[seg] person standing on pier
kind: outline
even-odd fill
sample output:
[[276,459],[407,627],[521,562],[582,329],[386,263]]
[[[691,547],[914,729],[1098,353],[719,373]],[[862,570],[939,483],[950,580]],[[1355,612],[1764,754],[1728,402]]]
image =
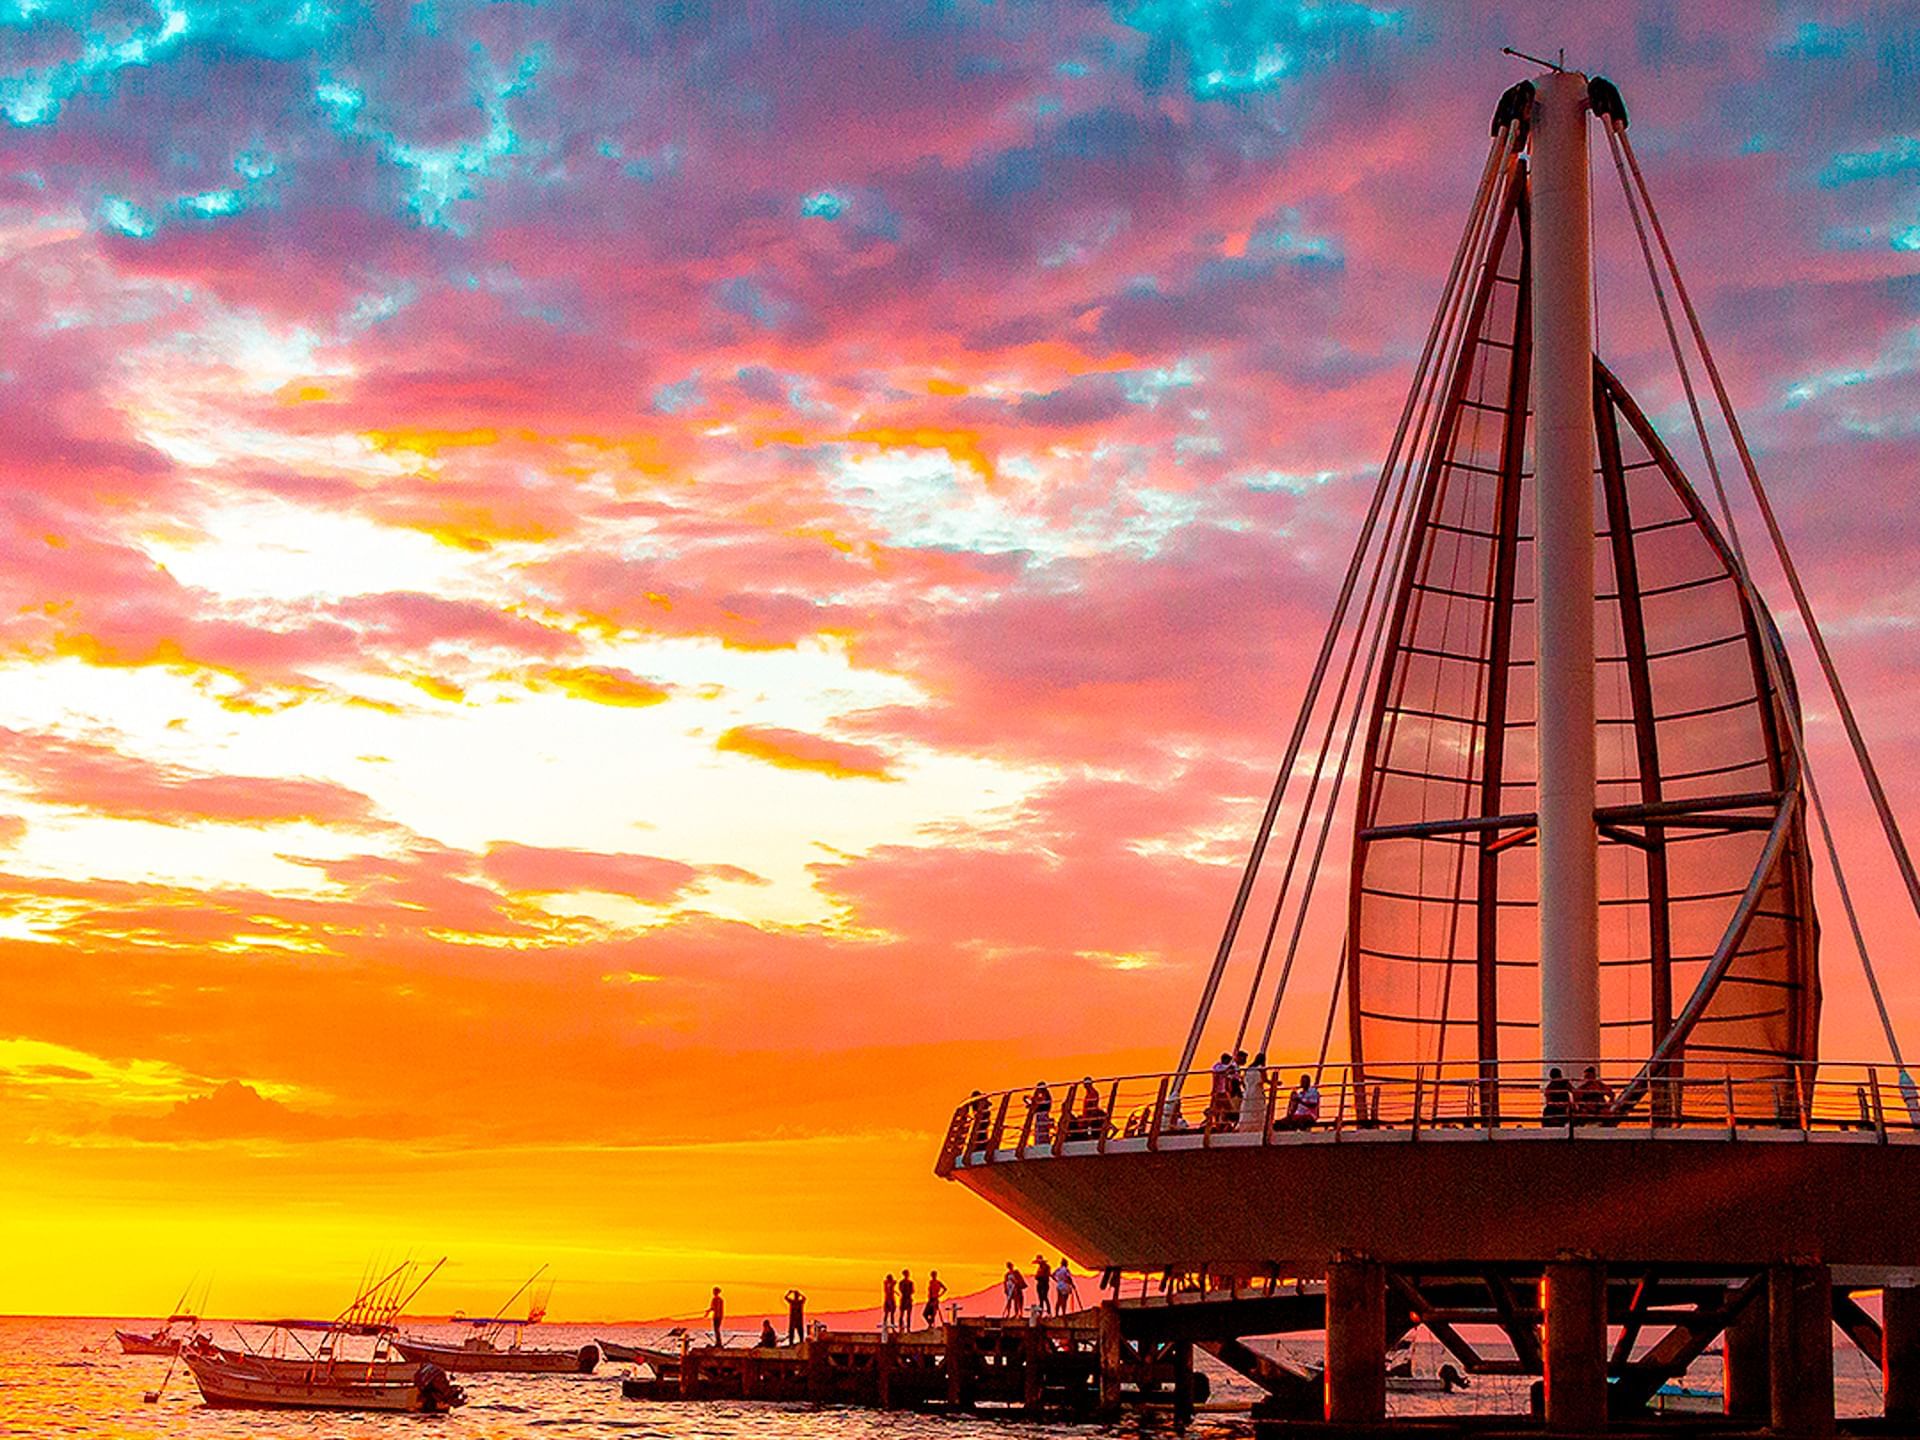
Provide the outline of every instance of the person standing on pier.
[[930,1271],[927,1292],[927,1296],[923,1316],[928,1328],[932,1328],[938,1323],[941,1301],[947,1289],[936,1271]]
[[906,1332],[911,1332],[912,1326],[915,1286],[910,1270],[903,1268],[898,1287],[898,1315],[901,1329]]
[[1009,1259],[1003,1277],[1003,1288],[1005,1299],[1002,1318],[1017,1318],[1024,1309],[1025,1276]]
[[889,1272],[884,1279],[883,1290],[883,1314],[882,1327],[883,1333],[890,1332],[895,1328],[897,1311],[897,1290],[896,1277]]
[[1053,1271],[1051,1278],[1054,1292],[1054,1312],[1057,1317],[1070,1313],[1069,1307],[1078,1308],[1079,1302],[1077,1284],[1066,1257],[1061,1255],[1058,1265]]
[[705,1314],[710,1317],[714,1345],[717,1349],[723,1344],[722,1335],[722,1327],[725,1309],[721,1288],[717,1286],[712,1289],[712,1295]]
[[805,1329],[804,1316],[806,1296],[795,1287],[789,1290],[784,1297],[788,1307],[788,1326],[787,1335],[789,1344],[798,1344],[804,1337]]
[[1255,1055],[1253,1059],[1244,1069],[1241,1076],[1242,1091],[1239,1105],[1236,1128],[1244,1129],[1252,1125],[1264,1123],[1266,1111],[1266,1056],[1264,1051]]
[[1229,1110],[1233,1080],[1233,1061],[1230,1052],[1223,1052],[1218,1060],[1211,1068],[1211,1085],[1207,1115],[1207,1125],[1209,1129],[1218,1129],[1223,1127]]
[[1039,1314],[1044,1318],[1051,1313],[1051,1268],[1042,1255],[1036,1255],[1033,1277],[1036,1293],[1036,1303]]

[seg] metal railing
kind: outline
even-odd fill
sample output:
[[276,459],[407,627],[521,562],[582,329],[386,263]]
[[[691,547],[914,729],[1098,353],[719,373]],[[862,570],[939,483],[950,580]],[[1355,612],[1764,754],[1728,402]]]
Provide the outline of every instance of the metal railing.
[[1256,1143],[1366,1131],[1548,1130],[1567,1133],[1632,1131],[1853,1133],[1885,1140],[1891,1135],[1920,1135],[1920,1092],[1907,1074],[1891,1066],[1859,1063],[1686,1060],[1654,1070],[1618,1061],[1573,1066],[1563,1088],[1542,1083],[1539,1064],[1514,1062],[1489,1071],[1477,1062],[1364,1067],[1277,1064],[1223,1075],[1213,1069],[1097,1078],[971,1095],[952,1115],[937,1168],[943,1175],[960,1166],[1064,1154]]

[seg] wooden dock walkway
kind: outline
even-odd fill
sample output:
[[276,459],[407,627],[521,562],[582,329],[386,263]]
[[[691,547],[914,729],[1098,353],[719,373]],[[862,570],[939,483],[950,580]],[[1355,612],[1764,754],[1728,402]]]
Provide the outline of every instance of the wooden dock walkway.
[[1130,1405],[1168,1405],[1181,1425],[1209,1395],[1208,1377],[1194,1371],[1192,1339],[1156,1340],[1130,1337],[1118,1306],[1111,1303],[1059,1319],[1021,1320],[965,1317],[920,1333],[827,1332],[790,1346],[751,1348],[698,1347],[687,1350],[676,1375],[623,1381],[624,1396],[649,1401],[766,1400],[886,1409],[1009,1410],[1026,1417],[1108,1418]]

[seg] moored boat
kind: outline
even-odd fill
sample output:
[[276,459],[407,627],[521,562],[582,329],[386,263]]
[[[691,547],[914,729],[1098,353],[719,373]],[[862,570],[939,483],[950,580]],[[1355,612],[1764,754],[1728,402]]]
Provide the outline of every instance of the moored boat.
[[460,1343],[438,1343],[414,1337],[396,1338],[393,1348],[410,1360],[432,1363],[448,1371],[460,1373],[590,1373],[596,1368],[602,1351],[592,1343],[573,1349],[540,1349],[523,1347],[514,1342],[502,1347],[486,1336],[476,1335]]
[[178,1353],[184,1336],[191,1333],[207,1300],[206,1290],[211,1286],[204,1287],[198,1306],[190,1306],[189,1301],[195,1283],[190,1281],[165,1320],[152,1331],[144,1332],[115,1328],[113,1334],[123,1354],[150,1356],[172,1356]]
[[522,1346],[521,1330],[544,1319],[551,1282],[541,1291],[535,1291],[524,1319],[511,1319],[505,1314],[523,1294],[532,1291],[547,1267],[543,1265],[514,1291],[495,1314],[481,1318],[456,1315],[448,1323],[473,1327],[473,1334],[456,1344],[414,1336],[395,1336],[394,1348],[406,1358],[432,1363],[455,1373],[590,1374],[597,1366],[603,1351],[592,1342],[574,1349],[544,1349]]
[[367,1410],[439,1413],[464,1403],[465,1394],[440,1368],[429,1363],[411,1365],[405,1377],[392,1374],[389,1366],[356,1364],[352,1360],[310,1363],[301,1370],[259,1363],[258,1357],[231,1358],[231,1353],[189,1346],[181,1352],[209,1408]]
[[[200,1334],[179,1351],[209,1407],[222,1408],[392,1411],[438,1413],[463,1404],[466,1396],[442,1368],[429,1362],[395,1358],[393,1320],[439,1268],[438,1262],[416,1279],[419,1267],[409,1261],[394,1268],[360,1293],[339,1316],[330,1321],[283,1319],[255,1322],[269,1332],[268,1343],[259,1349],[233,1350]],[[363,1354],[346,1353],[342,1343],[352,1338],[371,1341]],[[310,1350],[299,1338],[301,1332],[319,1332],[320,1338]],[[299,1353],[285,1353],[290,1342]]]
[[114,1328],[114,1336],[122,1352],[128,1355],[155,1356],[171,1356],[178,1353],[182,1343],[179,1337],[168,1333],[166,1327],[148,1334]]

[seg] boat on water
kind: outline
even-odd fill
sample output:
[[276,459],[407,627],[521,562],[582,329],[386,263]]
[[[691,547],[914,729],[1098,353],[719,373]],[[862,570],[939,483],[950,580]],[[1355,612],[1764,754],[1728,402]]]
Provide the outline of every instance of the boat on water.
[[197,1307],[188,1304],[195,1284],[190,1281],[161,1325],[149,1332],[127,1330],[116,1327],[112,1333],[123,1354],[146,1356],[172,1356],[178,1353],[185,1335],[190,1335],[199,1318],[199,1311],[205,1309],[206,1295],[204,1291]]
[[170,1331],[175,1322],[183,1322],[190,1327],[198,1317],[180,1315],[169,1317],[165,1326],[152,1332],[139,1332],[114,1328],[113,1335],[123,1353],[129,1355],[152,1356],[172,1356],[178,1353],[183,1339]]
[[679,1330],[668,1333],[666,1345],[625,1344],[602,1339],[597,1342],[602,1357],[610,1363],[644,1365],[660,1379],[677,1378],[688,1343],[686,1331]]
[[486,1335],[474,1335],[459,1343],[439,1343],[412,1336],[396,1339],[395,1348],[410,1359],[430,1362],[450,1371],[466,1373],[589,1374],[598,1366],[602,1351],[592,1342],[575,1349],[542,1349],[521,1346],[517,1337],[504,1346]]
[[[465,1392],[436,1364],[399,1356],[394,1348],[394,1320],[444,1262],[425,1269],[406,1261],[367,1287],[332,1321],[286,1318],[252,1322],[249,1328],[268,1332],[261,1346],[238,1349],[217,1345],[209,1335],[195,1335],[179,1352],[209,1408],[280,1409],[441,1413],[465,1403]],[[368,1342],[350,1350],[347,1341]],[[303,1336],[318,1335],[311,1346]]]
[[[1326,1421],[1365,1427],[1384,1417],[1387,1343],[1424,1323],[1466,1375],[1536,1375],[1548,1425],[1583,1432],[1643,1411],[1722,1335],[1772,1336],[1726,1349],[1725,1413],[1799,1435],[1832,1428],[1834,1319],[1884,1372],[1890,1407],[1920,1383],[1920,1103],[1876,969],[1878,935],[1920,917],[1920,877],[1636,159],[1621,93],[1606,79],[1549,63],[1502,95],[1466,223],[1191,1021],[1161,1071],[972,1094],[955,1109],[935,1166],[1091,1270],[1217,1285],[1325,1276]],[[1597,350],[1591,154],[1610,159],[1672,358],[1671,379],[1628,353],[1647,407]],[[1816,881],[1874,998],[1886,1059],[1841,1061],[1822,1050],[1822,937]],[[1835,716],[1887,853],[1844,857],[1817,789],[1808,726]],[[1891,858],[1914,914],[1858,915],[1879,898],[1859,873]],[[1815,660],[1825,691],[1805,717],[1787,636]],[[1853,1297],[1874,1289],[1896,1320],[1883,1332]],[[1698,488],[1662,429],[1667,415],[1692,419],[1681,443]],[[1768,591],[1790,602],[1793,625],[1776,624]],[[1498,1331],[1513,1357],[1489,1354],[1479,1335]]]
[[454,1316],[449,1323],[473,1328],[473,1333],[463,1340],[450,1343],[413,1335],[398,1335],[393,1340],[394,1349],[408,1359],[435,1364],[448,1371],[462,1373],[589,1374],[598,1366],[602,1350],[593,1342],[573,1349],[541,1348],[523,1345],[522,1331],[544,1319],[551,1282],[537,1299],[531,1300],[525,1318],[509,1318],[506,1313],[521,1296],[531,1290],[547,1268],[543,1266],[528,1278],[492,1316],[481,1318]]
[[231,1352],[209,1353],[188,1345],[181,1353],[210,1408],[283,1409],[441,1413],[465,1403],[465,1392],[439,1367],[430,1363],[409,1363],[403,1376],[385,1365],[365,1366],[351,1362],[310,1364],[303,1369],[261,1364],[253,1357],[232,1358]]

